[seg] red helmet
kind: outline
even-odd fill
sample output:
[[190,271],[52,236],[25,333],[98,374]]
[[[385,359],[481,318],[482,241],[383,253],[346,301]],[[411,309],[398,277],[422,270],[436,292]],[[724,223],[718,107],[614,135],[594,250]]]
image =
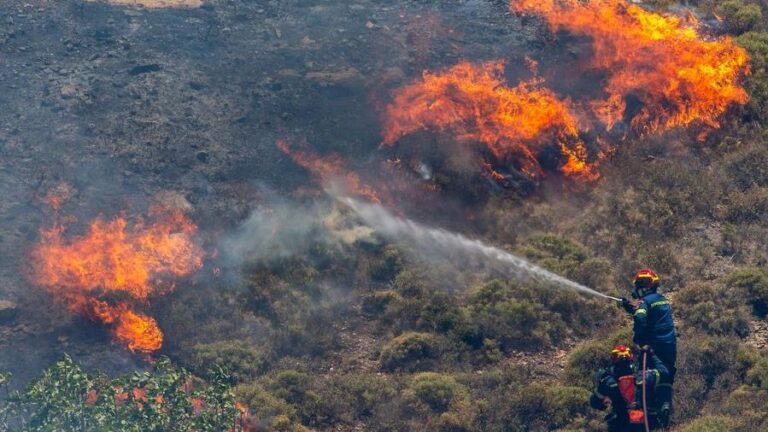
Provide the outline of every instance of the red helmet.
[[631,363],[633,359],[633,355],[631,350],[628,346],[624,345],[617,345],[611,352],[611,360],[613,364],[615,364],[623,362],[627,362]]
[[659,287],[660,281],[659,277],[653,270],[649,269],[642,269],[637,272],[634,279],[634,284],[636,289],[646,290],[651,289],[655,290]]

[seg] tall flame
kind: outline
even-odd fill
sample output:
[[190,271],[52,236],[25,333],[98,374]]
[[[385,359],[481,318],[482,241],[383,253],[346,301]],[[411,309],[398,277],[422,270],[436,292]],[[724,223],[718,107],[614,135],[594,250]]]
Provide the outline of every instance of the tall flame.
[[32,252],[35,282],[44,287],[72,311],[111,326],[115,338],[133,351],[152,352],[162,347],[163,334],[154,319],[134,310],[134,304],[147,304],[151,296],[165,293],[174,288],[164,278],[188,275],[202,267],[203,252],[193,239],[198,227],[181,212],[156,208],[150,213],[155,222],[147,224],[141,218],[131,224],[123,215],[109,221],[99,217],[92,221],[86,235],[65,237],[65,228],[60,223],[41,231],[41,239]]
[[[739,85],[739,79],[749,72],[748,54],[729,37],[707,40],[696,30],[695,23],[649,11],[623,0],[513,0],[511,6],[515,11],[542,14],[554,30],[563,30],[590,37],[594,53],[590,67],[609,73],[605,86],[606,98],[593,103],[594,112],[609,129],[621,120],[630,120],[631,128],[640,134],[696,123],[718,128],[718,118],[732,104],[744,104],[747,100],[747,92]],[[628,97],[636,98],[642,105],[632,119],[626,119]]]
[[553,145],[560,149],[564,161],[560,169],[566,175],[593,177],[586,150],[578,137],[578,124],[567,103],[561,100],[551,91],[541,86],[539,81],[524,82],[515,87],[508,87],[503,76],[504,63],[500,62],[477,64],[462,62],[447,70],[436,74],[424,72],[422,79],[395,91],[392,103],[387,106],[383,118],[383,144],[391,145],[403,136],[421,129],[447,130],[455,134],[459,139],[484,144],[496,159],[516,161],[521,171],[531,176],[537,176],[543,173],[536,152]]

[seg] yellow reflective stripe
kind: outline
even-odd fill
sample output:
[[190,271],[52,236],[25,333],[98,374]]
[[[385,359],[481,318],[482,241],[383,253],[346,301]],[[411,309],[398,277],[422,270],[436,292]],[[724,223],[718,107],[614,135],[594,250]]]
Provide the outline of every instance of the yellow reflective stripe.
[[651,304],[650,306],[653,307],[664,305],[668,305],[669,303],[669,301],[665,300],[661,301],[658,301]]
[[644,309],[637,309],[634,314],[635,315],[645,314],[648,312]]
[[596,390],[595,389],[594,394],[595,396],[601,399],[605,398],[605,396],[598,391]]
[[659,385],[660,379],[660,375],[659,371],[654,369],[653,372],[656,378],[655,380],[655,384],[654,389],[657,389]]
[[660,383],[656,386],[659,387],[670,387],[671,389],[672,385],[673,384],[667,383]]

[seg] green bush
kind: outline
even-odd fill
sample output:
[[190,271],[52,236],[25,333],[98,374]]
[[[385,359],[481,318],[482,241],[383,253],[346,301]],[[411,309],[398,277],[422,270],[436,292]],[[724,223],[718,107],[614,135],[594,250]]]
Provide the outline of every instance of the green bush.
[[390,245],[385,247],[383,251],[376,261],[373,262],[369,270],[372,279],[378,281],[390,281],[403,269],[404,265],[403,259],[398,249]]
[[536,235],[527,240],[523,252],[527,258],[533,260],[554,272],[566,275],[573,271],[582,263],[589,258],[589,253],[583,246],[571,240],[552,235]]
[[436,336],[427,333],[407,332],[392,339],[382,348],[380,356],[380,364],[382,369],[388,371],[416,371],[427,370],[433,367],[440,354],[440,343]]
[[[737,42],[749,52],[752,74],[746,78],[746,87],[750,96],[748,106],[754,118],[753,120],[762,121],[766,119],[768,114],[768,70],[768,33],[764,32],[749,31],[737,37]],[[757,173],[760,174],[766,171],[763,165]],[[753,161],[748,165],[756,165],[759,161]],[[758,178],[766,178],[760,175]],[[761,158],[766,157],[761,154]]]
[[200,375],[216,365],[223,366],[237,383],[252,381],[267,365],[266,355],[262,352],[244,341],[234,340],[230,340],[206,344],[199,344],[194,346],[191,362],[192,369]]
[[362,298],[362,312],[369,317],[379,317],[384,314],[389,306],[403,301],[403,299],[396,293],[387,289],[387,291],[377,291]]
[[513,430],[555,430],[566,427],[573,422],[577,422],[589,412],[587,403],[590,393],[587,389],[576,387],[565,387],[556,385],[536,384],[530,384],[522,388],[515,389],[514,394],[507,394],[508,400],[505,410],[504,421]]
[[551,426],[559,427],[564,426],[570,423],[578,416],[583,416],[587,414],[587,402],[590,396],[591,392],[581,387],[565,386],[553,386],[547,390],[546,399],[547,412],[549,420]]
[[388,377],[376,374],[352,373],[330,377],[329,381],[324,381],[317,390],[323,399],[337,406],[334,409],[338,417],[350,416],[348,421],[368,419],[383,405],[395,397],[397,393],[394,380]]
[[762,358],[747,371],[746,378],[745,382],[753,386],[764,390],[768,390],[768,359]]
[[450,431],[467,431],[471,430],[475,415],[475,410],[467,388],[463,385],[458,383],[452,376],[429,372],[425,372],[413,376],[407,388],[402,391],[402,397],[405,404],[402,415],[411,419],[411,429]]
[[[742,145],[738,150],[726,155],[725,165],[725,169],[731,181],[739,190],[743,192],[755,187],[763,188],[768,186],[768,151],[765,150],[761,141],[755,144],[747,143]],[[768,56],[768,36],[766,39],[766,56]],[[730,148],[735,145],[729,144]]]
[[724,337],[689,337],[680,344],[681,355],[679,369],[685,370],[688,374],[701,376],[711,386],[717,377],[732,368],[738,365],[736,357],[739,352],[739,341],[732,338]]
[[14,422],[12,430],[21,432],[74,431],[179,432],[192,430],[214,432],[225,430],[242,430],[238,420],[240,415],[235,403],[234,395],[228,383],[229,377],[219,369],[210,373],[210,383],[193,390],[190,385],[192,377],[184,370],[175,368],[167,358],[157,360],[154,372],[138,372],[114,380],[102,375],[94,375],[86,372],[67,355],[47,369],[22,392],[13,392],[0,402],[0,428],[8,426],[7,420]]
[[497,342],[504,351],[509,351],[515,348],[528,348],[546,346],[561,339],[566,334],[565,325],[560,317],[546,309],[540,304],[530,300],[516,298],[516,286],[509,282],[504,282],[496,280],[483,285],[469,296],[469,313],[471,321],[478,325],[484,338],[491,339]]
[[457,394],[464,391],[456,381],[452,377],[435,373],[425,372],[415,376],[409,388],[420,402],[424,404],[434,411],[440,413],[447,411]]
[[324,401],[317,391],[312,388],[312,384],[310,380],[310,376],[304,373],[292,370],[287,370],[279,372],[272,380],[269,387],[273,395],[282,399],[289,403],[295,408],[299,418],[303,424],[310,426],[324,426],[330,424],[335,420],[332,413],[328,408],[327,401]]
[[764,270],[754,267],[747,267],[735,271],[726,277],[725,282],[727,286],[734,288],[745,293],[749,303],[753,308],[754,313],[761,317],[765,317],[768,312],[768,275]]
[[764,187],[753,187],[743,192],[736,192],[729,195],[728,213],[727,218],[728,222],[736,224],[753,223],[760,222],[763,217],[768,211],[768,188]]
[[238,385],[234,390],[237,399],[243,402],[246,406],[251,407],[253,417],[266,426],[277,429],[279,424],[292,424],[297,418],[296,409],[283,399],[277,397],[267,391],[259,384],[252,383]]
[[595,340],[588,341],[577,346],[569,355],[566,365],[563,377],[563,382],[591,389],[594,385],[594,377],[599,369],[607,367],[611,364],[610,357],[612,349],[619,344],[631,345],[632,334],[631,330],[625,329],[614,333],[611,335]]
[[730,432],[734,431],[737,423],[734,419],[724,416],[704,416],[688,424],[688,425],[681,429],[681,432]]
[[411,271],[403,271],[398,274],[390,286],[392,294],[368,299],[364,307],[375,308],[380,307],[382,302],[387,302],[386,311],[380,318],[381,323],[397,332],[413,330],[421,331],[448,332],[458,324],[462,317],[455,297],[442,288],[431,283],[421,274]]
[[730,32],[736,34],[740,34],[754,29],[762,20],[762,12],[760,6],[756,4],[747,4],[740,0],[728,0],[720,4],[718,10],[723,17]]
[[704,282],[689,285],[677,292],[675,308],[677,315],[682,318],[685,324],[714,335],[736,335],[740,337],[746,337],[749,331],[749,312],[744,302],[744,296],[723,292],[724,288],[717,282]]
[[728,396],[717,408],[718,413],[727,415],[734,419],[734,426],[731,430],[739,432],[749,432],[759,430],[765,430],[768,425],[768,391],[744,385],[732,391]]

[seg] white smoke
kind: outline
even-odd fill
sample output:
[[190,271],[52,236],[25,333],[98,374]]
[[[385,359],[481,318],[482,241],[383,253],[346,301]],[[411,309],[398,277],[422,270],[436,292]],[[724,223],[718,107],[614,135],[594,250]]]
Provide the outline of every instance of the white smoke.
[[337,196],[338,200],[345,204],[361,217],[366,223],[382,235],[398,242],[405,242],[417,250],[423,251],[425,255],[441,255],[457,263],[482,262],[509,278],[533,280],[545,284],[573,289],[589,295],[618,300],[544,269],[522,258],[500,249],[446,230],[430,228],[410,220],[397,217],[381,206],[364,202],[345,196]]
[[224,262],[234,267],[247,263],[264,263],[284,258],[288,258],[308,250],[313,242],[322,236],[321,232],[322,228],[317,215],[317,208],[283,201],[279,201],[258,207],[231,233],[220,240],[218,249]]

